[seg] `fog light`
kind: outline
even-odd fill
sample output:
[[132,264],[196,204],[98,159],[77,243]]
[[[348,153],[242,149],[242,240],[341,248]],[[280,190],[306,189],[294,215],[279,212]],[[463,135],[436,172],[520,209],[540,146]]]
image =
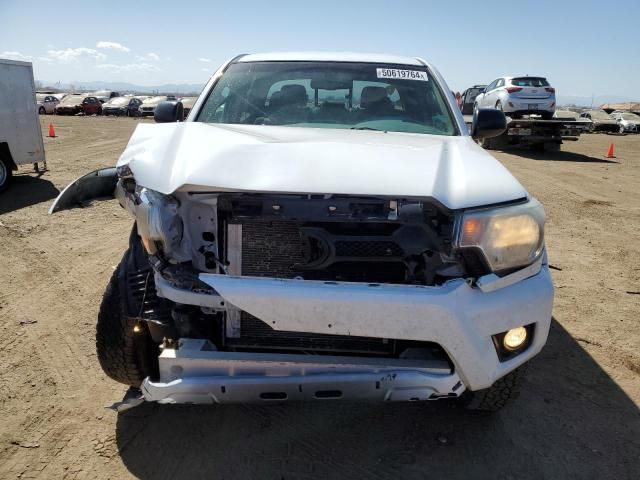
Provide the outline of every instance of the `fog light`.
[[514,351],[520,348],[524,344],[527,339],[527,329],[521,326],[510,330],[506,333],[503,339],[503,345],[506,350],[510,351]]

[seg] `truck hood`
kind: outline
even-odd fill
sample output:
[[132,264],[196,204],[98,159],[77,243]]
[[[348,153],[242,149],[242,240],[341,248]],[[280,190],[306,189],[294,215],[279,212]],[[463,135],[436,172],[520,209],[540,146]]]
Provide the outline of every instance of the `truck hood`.
[[118,162],[118,166],[128,165],[139,185],[167,194],[178,190],[201,191],[325,194],[433,198],[452,210],[505,202],[526,197],[526,191],[504,166],[481,148],[468,136],[449,137],[432,135],[332,129],[242,125],[227,125],[187,122],[171,124],[139,124]]

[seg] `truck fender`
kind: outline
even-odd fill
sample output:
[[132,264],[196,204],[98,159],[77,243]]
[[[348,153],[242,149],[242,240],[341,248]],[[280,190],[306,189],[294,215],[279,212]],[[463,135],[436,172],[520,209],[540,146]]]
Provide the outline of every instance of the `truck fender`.
[[57,197],[49,209],[49,215],[64,210],[82,206],[89,201],[101,198],[115,198],[115,190],[118,179],[115,167],[97,170],[80,177],[67,186]]

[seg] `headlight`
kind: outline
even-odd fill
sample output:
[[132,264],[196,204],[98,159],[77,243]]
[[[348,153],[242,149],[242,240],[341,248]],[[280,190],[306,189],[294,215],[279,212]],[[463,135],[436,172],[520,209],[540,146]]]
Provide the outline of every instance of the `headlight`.
[[529,202],[516,206],[464,212],[460,220],[456,237],[456,247],[461,248],[477,248],[481,250],[492,271],[498,271],[528,265],[537,259],[542,252],[544,240],[544,226],[545,216],[543,206],[536,200],[532,198]]
[[149,189],[143,188],[137,192],[139,203],[135,208],[135,213],[138,232],[145,248],[149,254],[156,254],[159,245],[166,256],[176,259],[181,260],[180,247],[183,235],[183,222],[178,214],[179,202],[172,196],[164,195]]

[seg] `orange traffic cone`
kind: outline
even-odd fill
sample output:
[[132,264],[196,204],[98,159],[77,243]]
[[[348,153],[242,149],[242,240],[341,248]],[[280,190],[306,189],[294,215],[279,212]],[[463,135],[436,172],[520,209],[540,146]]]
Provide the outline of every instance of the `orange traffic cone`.
[[606,157],[607,158],[615,158],[614,153],[614,145],[615,144],[611,143],[608,150]]
[[48,129],[48,137],[56,137],[55,130],[52,123],[50,123]]

